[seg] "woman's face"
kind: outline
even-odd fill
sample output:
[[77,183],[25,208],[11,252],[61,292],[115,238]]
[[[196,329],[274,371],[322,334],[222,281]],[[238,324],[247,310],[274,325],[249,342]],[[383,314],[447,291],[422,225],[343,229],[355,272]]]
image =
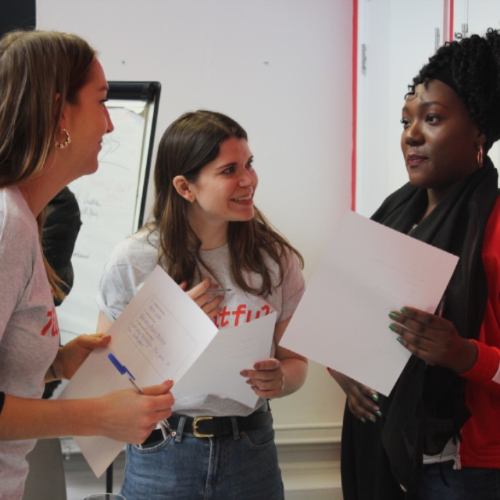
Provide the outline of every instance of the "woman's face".
[[69,166],[77,177],[95,172],[98,166],[97,158],[102,146],[103,136],[114,129],[108,110],[105,105],[108,89],[108,85],[101,64],[96,59],[89,70],[89,77],[87,83],[79,90],[75,104],[66,102],[63,112],[63,128],[67,129],[71,138],[71,144],[62,153],[68,155],[67,160],[72,163]]
[[252,219],[254,215],[253,199],[258,182],[258,177],[252,166],[253,157],[246,140],[233,137],[221,143],[219,153],[216,159],[204,166],[201,170],[195,182],[189,182],[189,188],[194,200],[189,207],[189,215],[194,218],[196,222],[207,224],[225,224],[231,221],[246,221]]
[[480,135],[478,128],[471,118],[467,109],[456,93],[447,85],[438,80],[429,80],[427,84],[417,85],[415,96],[408,96],[402,111],[403,132],[401,138],[401,145],[410,181],[413,185],[444,193],[456,183],[465,178],[479,168],[477,160],[478,145],[484,136]]

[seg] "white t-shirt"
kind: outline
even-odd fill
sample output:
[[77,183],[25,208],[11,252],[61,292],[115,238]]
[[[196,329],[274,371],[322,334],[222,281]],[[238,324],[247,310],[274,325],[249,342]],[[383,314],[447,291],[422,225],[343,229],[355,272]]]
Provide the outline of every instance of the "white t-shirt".
[[[229,253],[228,246],[224,245],[218,249],[200,252],[204,261],[216,275],[220,286],[229,289],[220,305],[222,311],[214,321],[219,328],[241,324],[273,312],[277,312],[277,323],[289,319],[293,314],[305,290],[305,286],[299,263],[295,256],[290,251],[286,258],[284,278],[282,284],[274,287],[271,294],[265,297],[249,294],[238,288],[230,276]],[[116,319],[141,287],[158,263],[158,234],[143,229],[134,235],[125,239],[116,246],[105,268],[101,281],[97,302],[102,312],[112,321]],[[209,394],[201,397],[176,399],[173,411],[190,416],[244,416],[250,414],[254,409],[233,400]],[[277,284],[279,277],[278,265],[266,255],[266,264]],[[261,283],[261,276],[254,273],[245,273],[245,279],[251,286],[256,287]],[[262,405],[265,401],[260,397],[255,408]],[[206,270],[202,270],[203,278],[210,276]]]
[[[36,221],[17,187],[0,189],[0,273],[2,286],[0,290],[0,390],[10,395],[27,398],[40,398],[44,389],[44,376],[49,366],[56,356],[59,343],[59,330],[51,290],[43,262]],[[35,440],[0,442],[0,496],[2,500],[21,499],[24,481],[28,471],[28,465],[25,459],[26,454],[34,447]]]

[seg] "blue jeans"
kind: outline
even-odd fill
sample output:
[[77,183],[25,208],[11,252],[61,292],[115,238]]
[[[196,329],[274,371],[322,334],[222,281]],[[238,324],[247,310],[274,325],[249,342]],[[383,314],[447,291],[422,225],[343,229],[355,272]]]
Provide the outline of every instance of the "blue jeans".
[[439,464],[433,464],[424,466],[424,472],[418,499],[424,500],[500,500],[500,469],[495,469],[463,467],[458,470],[453,469],[453,461],[449,461],[441,464],[443,476],[450,486],[446,486],[441,477]]
[[233,500],[284,500],[284,492],[274,439],[274,431],[271,425],[257,430],[239,432],[234,420],[235,435],[212,438],[198,438],[191,434],[183,433],[184,420],[181,419],[177,431],[169,435],[166,440],[151,448],[142,449],[134,445],[127,445],[127,457],[124,482],[121,493],[129,500]]

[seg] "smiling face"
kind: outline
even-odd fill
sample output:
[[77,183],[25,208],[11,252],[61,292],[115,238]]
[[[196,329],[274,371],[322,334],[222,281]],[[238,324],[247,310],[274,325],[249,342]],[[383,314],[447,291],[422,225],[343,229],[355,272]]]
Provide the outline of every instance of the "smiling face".
[[187,182],[188,188],[184,197],[193,203],[189,205],[188,215],[193,226],[209,225],[226,226],[231,221],[246,221],[252,219],[254,215],[253,199],[258,182],[258,177],[252,166],[252,154],[245,139],[240,139],[233,137],[221,143],[219,153],[216,159],[204,166],[194,182]]
[[449,86],[438,80],[429,80],[426,84],[418,85],[415,90],[415,95],[408,95],[402,111],[403,132],[401,138],[401,145],[410,181],[415,186],[429,189],[439,196],[443,196],[451,187],[471,174],[479,167],[477,160],[478,146],[484,142],[485,136],[480,134],[467,109],[459,97]]
[[[71,137],[71,143],[67,149],[61,151],[71,168],[73,173],[77,177],[95,172],[98,166],[97,158],[100,150],[103,136],[114,129],[108,110],[105,105],[108,89],[108,85],[101,65],[96,59],[89,70],[88,81],[79,91],[75,103],[67,102],[64,107],[61,122],[61,128],[67,129]],[[64,134],[61,140],[64,141]]]

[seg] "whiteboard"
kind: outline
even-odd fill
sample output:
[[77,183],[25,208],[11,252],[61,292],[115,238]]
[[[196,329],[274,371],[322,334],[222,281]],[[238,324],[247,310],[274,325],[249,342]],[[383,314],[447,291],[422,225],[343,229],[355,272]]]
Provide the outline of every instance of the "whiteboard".
[[[57,311],[62,343],[65,343],[76,335],[83,333],[94,333],[97,324],[98,310],[95,299],[104,266],[114,247],[118,242],[133,233],[142,225],[151,158],[157,107],[160,85],[155,83],[155,96],[142,100],[140,95],[132,100],[130,95],[112,91],[119,83],[110,82],[109,100],[106,104],[115,128],[113,132],[104,136],[101,151],[99,155],[99,166],[96,173],[82,177],[69,184],[69,188],[75,195],[80,208],[82,224],[75,246],[72,258],[74,273],[74,284],[71,291]],[[125,99],[114,99],[112,95],[129,97]]]

